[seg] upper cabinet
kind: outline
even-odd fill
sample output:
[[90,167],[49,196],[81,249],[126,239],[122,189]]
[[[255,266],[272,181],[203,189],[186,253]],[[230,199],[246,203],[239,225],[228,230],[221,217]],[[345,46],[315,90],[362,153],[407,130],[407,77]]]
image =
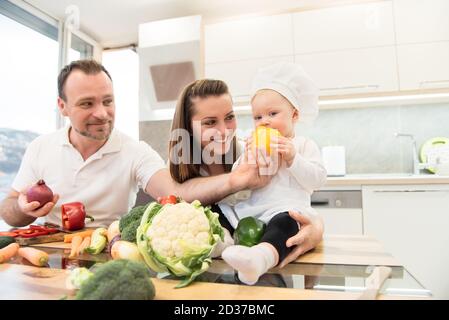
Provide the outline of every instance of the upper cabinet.
[[395,44],[393,18],[391,2],[374,2],[376,3],[361,4],[317,10],[304,11],[293,14],[294,39],[295,53],[297,54],[328,51],[384,46],[391,46]]
[[205,49],[205,76],[222,79],[227,82],[236,102],[248,104],[252,79],[258,68],[280,61],[292,61],[303,66],[319,86],[321,96],[355,96],[403,94],[430,91],[434,89],[449,89],[449,0],[384,0],[321,8],[290,13],[229,21],[206,25],[204,29]]
[[402,45],[397,46],[398,62],[400,78],[400,90],[421,90],[447,88],[449,87],[449,41],[446,42],[438,42],[418,44]]
[[293,56],[287,56],[285,57],[262,59],[258,59],[241,61],[221,62],[222,63],[207,64],[205,70],[207,77],[222,80],[226,82],[233,97],[233,101],[236,103],[244,103],[250,101],[251,88],[251,84],[254,77],[259,68],[278,62],[294,62]]
[[364,93],[373,93],[394,91],[398,91],[398,85],[395,49],[393,45],[388,47],[381,47],[332,52],[299,55],[295,56],[295,62],[302,66],[316,83],[320,91],[320,96],[337,95],[346,95]]
[[209,25],[205,27],[205,64],[242,60],[284,56],[293,54],[292,31],[292,19],[290,14],[285,14],[281,15],[269,16],[241,20],[237,20]]
[[443,41],[449,41],[449,0],[393,0],[394,9],[395,24],[397,44],[403,44],[428,42]]

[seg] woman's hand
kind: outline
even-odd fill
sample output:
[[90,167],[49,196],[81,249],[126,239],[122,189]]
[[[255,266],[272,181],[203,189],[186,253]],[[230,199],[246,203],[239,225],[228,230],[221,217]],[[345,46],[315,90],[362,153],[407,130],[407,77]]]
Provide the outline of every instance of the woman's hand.
[[292,237],[287,240],[286,245],[288,247],[296,246],[288,256],[280,263],[279,267],[282,268],[289,263],[297,259],[301,255],[314,248],[321,242],[324,229],[323,223],[321,218],[312,220],[306,216],[294,211],[290,211],[289,215],[300,224],[300,229],[298,233]]
[[280,166],[280,159],[279,155],[277,151],[272,151],[271,154],[268,154],[264,146],[254,148],[253,139],[251,135],[250,137],[246,139],[246,143],[245,148],[248,156],[248,160],[250,164],[257,163],[259,170],[259,176],[274,176],[277,172]]
[[234,192],[246,189],[257,189],[266,186],[270,182],[272,175],[263,174],[271,164],[269,159],[260,152],[257,152],[257,160],[251,149],[251,145],[250,141],[247,141],[244,152],[236,169],[231,172],[231,185],[233,186]]
[[296,150],[294,145],[292,141],[292,139],[286,137],[280,136],[276,138],[276,142],[274,142],[270,145],[272,149],[273,150],[277,150],[277,151],[282,157],[285,160],[287,167],[290,167],[292,164],[296,154]]

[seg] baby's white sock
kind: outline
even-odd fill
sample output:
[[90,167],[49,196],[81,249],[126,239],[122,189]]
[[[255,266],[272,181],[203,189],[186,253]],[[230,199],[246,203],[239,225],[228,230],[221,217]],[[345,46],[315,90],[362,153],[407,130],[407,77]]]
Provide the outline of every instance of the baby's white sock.
[[238,271],[238,276],[241,281],[246,284],[251,285],[255,284],[258,280],[260,276],[267,272],[271,268],[275,266],[275,256],[271,248],[263,244],[259,244],[252,247],[249,247],[238,245],[231,246],[225,249],[222,253],[222,258],[231,266]]

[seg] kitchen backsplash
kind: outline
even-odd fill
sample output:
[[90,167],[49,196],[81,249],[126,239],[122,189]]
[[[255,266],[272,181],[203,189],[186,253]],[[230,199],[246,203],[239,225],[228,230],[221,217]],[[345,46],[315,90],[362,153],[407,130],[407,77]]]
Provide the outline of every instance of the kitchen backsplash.
[[[412,173],[412,145],[411,140],[405,137],[395,137],[395,132],[409,133],[414,135],[417,142],[418,151],[424,142],[430,138],[440,136],[449,137],[449,104],[394,106],[346,109],[321,110],[318,118],[313,125],[297,124],[296,133],[314,139],[320,147],[331,145],[343,145],[346,150],[346,174],[383,173]],[[141,121],[140,126],[140,139],[147,141],[165,160],[167,157],[167,145],[168,133],[170,129],[171,121]],[[247,135],[253,126],[251,115],[239,115],[237,119],[240,136]]]

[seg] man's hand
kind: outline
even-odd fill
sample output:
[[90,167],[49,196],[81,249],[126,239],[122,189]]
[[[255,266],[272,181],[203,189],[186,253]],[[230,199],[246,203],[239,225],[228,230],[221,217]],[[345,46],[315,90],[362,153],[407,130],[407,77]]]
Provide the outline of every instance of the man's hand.
[[322,221],[317,219],[312,220],[304,215],[298,213],[290,210],[289,215],[300,224],[300,231],[295,235],[287,240],[286,245],[288,247],[296,246],[288,256],[280,263],[279,267],[282,268],[289,263],[297,259],[301,255],[316,247],[320,243],[322,239],[323,232],[323,228]]
[[37,218],[48,215],[51,211],[59,199],[59,195],[54,194],[53,201],[47,203],[41,208],[37,209],[41,204],[37,201],[28,202],[26,194],[28,188],[26,188],[20,192],[18,196],[18,205],[21,212],[31,217]]

